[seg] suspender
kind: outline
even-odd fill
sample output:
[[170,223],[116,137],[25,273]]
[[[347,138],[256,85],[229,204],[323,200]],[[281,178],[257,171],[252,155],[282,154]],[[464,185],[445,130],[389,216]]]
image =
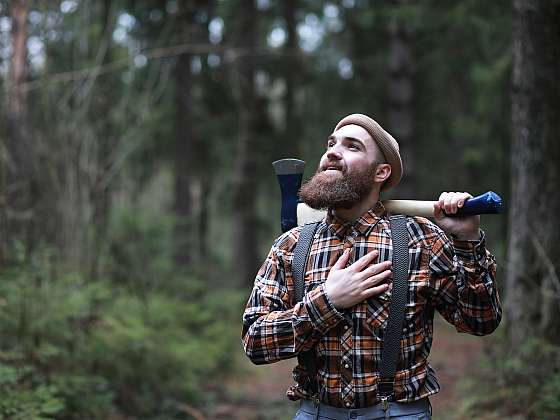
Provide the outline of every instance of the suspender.
[[[409,264],[408,237],[406,217],[402,215],[390,216],[393,250],[393,285],[389,316],[384,340],[381,360],[380,379],[378,386],[378,392],[385,410],[388,406],[388,402],[394,398],[394,378],[396,370],[397,357],[400,350],[400,339],[402,335],[402,326],[406,302],[408,298],[408,270]],[[319,222],[303,225],[294,253],[292,268],[296,303],[303,299],[305,270],[311,247]],[[314,348],[298,354],[298,362],[305,367],[309,378],[308,391],[314,398],[318,398],[317,368]]]
[[385,333],[381,358],[380,381],[378,384],[378,394],[381,398],[383,409],[387,411],[388,405],[388,401],[393,399],[394,395],[394,382],[396,369],[397,357],[401,347],[400,342],[402,334],[402,327],[406,303],[408,299],[408,272],[409,264],[408,237],[406,217],[401,215],[390,217],[393,251],[393,286],[389,312],[389,316]]
[[[295,292],[295,303],[299,302],[303,299],[304,287],[304,280],[305,270],[311,247],[319,222],[303,225],[297,244],[294,250],[294,255],[292,265],[292,270]],[[309,379],[307,392],[316,399],[318,395],[317,368],[314,347],[309,350],[302,352],[298,355],[298,360],[299,364],[305,367]]]

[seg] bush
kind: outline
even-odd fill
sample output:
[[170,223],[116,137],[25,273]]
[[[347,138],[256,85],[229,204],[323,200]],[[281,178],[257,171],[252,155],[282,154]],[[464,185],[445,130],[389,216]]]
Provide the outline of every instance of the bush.
[[524,418],[557,419],[560,412],[560,348],[539,338],[528,338],[524,345],[513,354],[505,345],[505,338],[501,337],[502,344],[497,343],[494,351],[485,357],[483,365],[475,376],[463,385],[465,397],[461,415],[466,418],[509,418],[521,414]]
[[[160,266],[151,266],[142,281],[151,286],[136,290],[133,276],[126,283],[107,280],[87,281],[78,274],[58,274],[53,265],[52,253],[44,250],[31,260],[24,261],[0,273],[0,393],[0,415],[9,418],[55,418],[60,419],[105,418],[118,414],[143,418],[184,418],[179,409],[180,404],[201,401],[200,390],[205,381],[220,374],[228,366],[232,347],[238,345],[238,328],[233,311],[239,306],[240,298],[234,292],[208,290],[200,279],[185,274],[172,275]],[[165,273],[156,280],[158,269]]]

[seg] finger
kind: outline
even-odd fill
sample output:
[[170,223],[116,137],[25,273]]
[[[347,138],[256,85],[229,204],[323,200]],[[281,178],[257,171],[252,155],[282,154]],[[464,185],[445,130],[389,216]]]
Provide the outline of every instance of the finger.
[[433,203],[434,211],[434,217],[437,219],[441,219],[445,216],[443,212],[441,203],[438,201]]
[[350,253],[350,249],[346,249],[338,259],[331,269],[332,270],[334,269],[339,270],[345,268],[348,262]]
[[466,197],[465,193],[455,192],[457,193],[453,193],[452,206],[452,212],[453,214],[457,213],[458,209],[460,208],[459,203],[463,204]]
[[367,299],[371,297],[376,296],[388,290],[389,286],[386,282],[385,284],[384,284],[377,286],[364,290],[361,295],[363,299]]
[[366,290],[367,289],[371,288],[379,284],[388,280],[392,275],[392,271],[390,270],[385,270],[378,274],[373,276],[371,276],[366,280],[362,283]]
[[452,199],[453,195],[450,193],[445,196],[443,208],[444,208],[446,214],[450,214],[452,210]]
[[469,199],[472,198],[472,195],[466,192],[460,194],[460,197],[458,201],[458,208],[462,208],[463,207],[465,202]]
[[438,200],[438,204],[443,214],[444,212],[445,201],[449,193],[447,192],[442,192],[439,197]]
[[453,192],[455,193],[452,193],[450,204],[451,202],[451,206],[450,210],[451,214],[455,214],[457,211],[458,207],[458,203],[461,196],[460,193]]
[[351,265],[352,269],[356,272],[360,272],[366,268],[368,266],[377,258],[379,254],[379,250],[373,250],[363,256]]
[[362,271],[363,278],[368,278],[391,268],[392,264],[392,261],[385,261],[383,262],[371,265],[364,270]]

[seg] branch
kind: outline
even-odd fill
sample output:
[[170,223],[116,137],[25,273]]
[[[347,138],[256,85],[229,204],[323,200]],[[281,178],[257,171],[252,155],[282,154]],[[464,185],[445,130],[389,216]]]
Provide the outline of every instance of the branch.
[[553,263],[546,253],[546,251],[542,245],[537,239],[536,236],[532,235],[531,238],[533,244],[537,252],[537,254],[541,259],[548,270],[550,279],[555,289],[556,293],[555,293],[557,297],[560,297],[560,280],[555,267]]
[[[208,44],[192,44],[186,43],[168,47],[164,47],[140,51],[137,53],[143,55],[148,59],[156,59],[173,57],[185,54],[199,54],[220,53],[224,55],[224,61],[230,63],[251,54],[262,55],[300,55],[301,51],[297,49],[279,51],[268,48],[261,48],[256,50],[242,47],[227,47]],[[50,84],[70,82],[93,79],[105,74],[109,74],[127,66],[133,65],[132,57],[128,56],[102,65],[97,65],[81,69],[47,75],[40,79],[19,84],[17,88],[23,92],[27,92],[38,89]],[[17,87],[13,84],[7,84],[7,90],[10,91]]]

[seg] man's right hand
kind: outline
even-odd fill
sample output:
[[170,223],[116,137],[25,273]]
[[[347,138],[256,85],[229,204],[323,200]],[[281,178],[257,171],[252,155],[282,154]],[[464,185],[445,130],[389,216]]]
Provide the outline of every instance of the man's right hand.
[[338,309],[342,309],[351,307],[373,296],[379,295],[387,290],[389,286],[387,280],[392,276],[391,265],[391,261],[387,261],[375,264],[373,262],[377,257],[379,252],[375,250],[365,255],[346,268],[345,267],[348,262],[350,254],[348,248],[341,256],[331,269],[325,284],[325,290],[332,304]]

